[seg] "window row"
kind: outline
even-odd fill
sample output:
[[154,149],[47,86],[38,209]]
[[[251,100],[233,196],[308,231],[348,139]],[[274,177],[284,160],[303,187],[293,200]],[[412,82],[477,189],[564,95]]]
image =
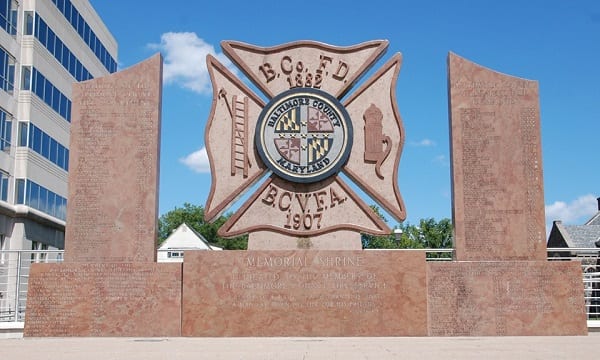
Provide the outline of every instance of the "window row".
[[66,220],[66,210],[67,200],[63,197],[28,179],[16,179],[16,203],[26,205],[62,220]]
[[52,0],[52,1],[73,27],[102,63],[105,68],[111,73],[115,72],[117,69],[117,64],[114,58],[109,53],[105,47],[72,3],[71,0]]
[[25,35],[34,35],[74,78],[78,81],[82,81],[94,78],[89,72],[63,42],[39,15],[39,13],[35,18],[35,30],[29,27],[29,23],[33,23],[33,20],[28,20],[36,15],[32,12],[25,13],[26,23]]
[[18,11],[18,3],[14,0],[0,0],[0,27],[4,29],[8,33],[11,35],[16,35],[16,31]]
[[9,178],[8,174],[2,171],[0,171],[0,200],[4,201],[8,201],[8,184]]
[[49,106],[61,116],[69,122],[71,119],[71,101],[61,92],[34,67],[28,66],[22,66],[21,73],[22,78],[21,85],[21,89],[24,90],[32,91]]
[[10,152],[12,129],[12,116],[4,111],[3,109],[0,109],[0,151]]
[[14,78],[15,60],[4,48],[0,47],[0,88],[7,92],[12,93],[14,86]]
[[19,146],[25,146],[31,149],[61,168],[68,172],[69,154],[69,150],[57,141],[32,123],[28,122],[19,122]]

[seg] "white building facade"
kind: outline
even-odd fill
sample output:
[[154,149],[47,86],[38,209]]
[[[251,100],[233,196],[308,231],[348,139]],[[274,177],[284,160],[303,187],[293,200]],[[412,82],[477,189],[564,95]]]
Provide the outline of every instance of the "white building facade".
[[187,250],[201,251],[206,250],[222,250],[222,248],[209,244],[207,240],[199,233],[185,223],[182,223],[178,228],[173,231],[157,250],[157,262],[184,262],[184,252]]
[[36,250],[64,248],[64,232],[66,215],[72,83],[106,75],[117,70],[117,42],[87,0],[0,0],[0,245],[2,250]]

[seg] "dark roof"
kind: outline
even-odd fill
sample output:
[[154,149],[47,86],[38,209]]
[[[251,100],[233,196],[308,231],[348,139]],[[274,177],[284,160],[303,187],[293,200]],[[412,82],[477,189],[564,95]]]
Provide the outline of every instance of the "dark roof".
[[[563,236],[569,247],[576,248],[596,248],[596,242],[600,240],[600,225],[564,225],[562,230]],[[563,233],[566,231],[567,234]]]
[[596,225],[600,226],[600,210],[599,212],[595,214],[592,218],[585,223],[585,225]]
[[547,245],[549,247],[561,248],[565,247],[572,248],[600,248],[600,198],[598,198],[598,212],[593,216],[583,225],[563,225],[561,220],[554,221],[548,240]]
[[600,248],[600,225],[565,225],[560,221],[554,221],[553,224],[548,241],[547,246],[553,248],[565,247],[572,248]]

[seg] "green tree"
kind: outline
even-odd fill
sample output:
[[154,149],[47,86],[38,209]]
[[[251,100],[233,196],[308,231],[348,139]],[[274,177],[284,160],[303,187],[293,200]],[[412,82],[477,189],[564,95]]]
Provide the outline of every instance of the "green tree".
[[183,223],[185,223],[203,236],[210,244],[215,245],[227,250],[243,250],[247,249],[247,236],[242,236],[229,239],[223,238],[217,235],[218,230],[231,215],[221,216],[211,223],[207,222],[204,217],[204,206],[194,205],[185,202],[182,208],[176,207],[172,210],[162,215],[159,219],[159,246],[165,241],[169,234]]
[[[446,249],[452,247],[452,224],[450,219],[445,218],[437,222],[434,218],[420,219],[418,226],[406,223],[400,225],[395,228],[392,234],[388,235],[377,236],[365,234],[360,235],[363,244],[363,248],[368,249]],[[383,221],[387,221],[378,207],[374,205],[370,206]],[[440,254],[430,253],[427,257],[451,257],[449,253]]]

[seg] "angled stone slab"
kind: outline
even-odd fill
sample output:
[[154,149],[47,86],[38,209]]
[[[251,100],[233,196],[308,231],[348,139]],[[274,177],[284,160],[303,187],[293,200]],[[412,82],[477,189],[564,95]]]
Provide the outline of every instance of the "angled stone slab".
[[104,263],[86,264],[64,263],[62,264],[33,264],[29,276],[27,306],[24,333],[25,337],[102,336],[152,337],[180,336],[181,318],[182,264],[131,263]]
[[424,252],[378,251],[313,251],[228,251],[218,252],[186,251],[184,267],[183,319],[182,335],[200,337],[233,336],[425,336],[427,332],[425,261]]
[[97,262],[102,261],[151,262],[156,260],[155,244],[157,235],[159,156],[161,107],[162,59],[159,54],[130,68],[107,76],[74,84],[69,169],[69,199],[67,209],[68,222],[65,237],[65,261]]
[[295,184],[272,176],[248,199],[236,213],[225,222],[219,230],[219,235],[225,237],[231,237],[257,231],[272,231],[291,236],[314,236],[333,231],[344,230],[350,230],[380,235],[388,235],[391,231],[386,223],[382,221],[372,209],[368,206],[337,176],[312,184]]
[[493,71],[451,53],[448,57],[452,170],[454,237],[457,260],[542,260],[546,259],[545,228],[545,212],[544,208],[538,82],[518,78]]
[[211,168],[211,188],[205,208],[205,216],[209,221],[217,217],[250,186],[266,173],[266,169],[255,150],[254,141],[257,120],[261,111],[265,104],[262,100],[213,57],[209,55],[207,59],[207,65],[213,87],[213,98],[211,111],[205,132],[205,143]]
[[428,318],[429,336],[514,336],[533,335],[540,336],[587,335],[587,330],[585,304],[580,262],[512,261],[487,261],[483,262],[467,261],[461,262],[427,262],[428,301]]
[[235,41],[223,41],[221,44],[223,51],[265,94],[271,98],[285,90],[298,87],[305,87],[321,89],[338,98],[342,97],[359,77],[370,68],[385,51],[389,45],[387,40],[376,40],[345,47],[335,46],[313,41],[298,41],[271,47],[262,47]]
[[345,101],[344,105],[352,120],[354,129],[353,147],[348,161],[343,169],[344,173],[357,183],[360,187],[397,220],[402,222],[406,217],[406,210],[398,186],[398,168],[405,135],[401,118],[398,111],[395,92],[397,80],[402,60],[401,54],[396,54]]

